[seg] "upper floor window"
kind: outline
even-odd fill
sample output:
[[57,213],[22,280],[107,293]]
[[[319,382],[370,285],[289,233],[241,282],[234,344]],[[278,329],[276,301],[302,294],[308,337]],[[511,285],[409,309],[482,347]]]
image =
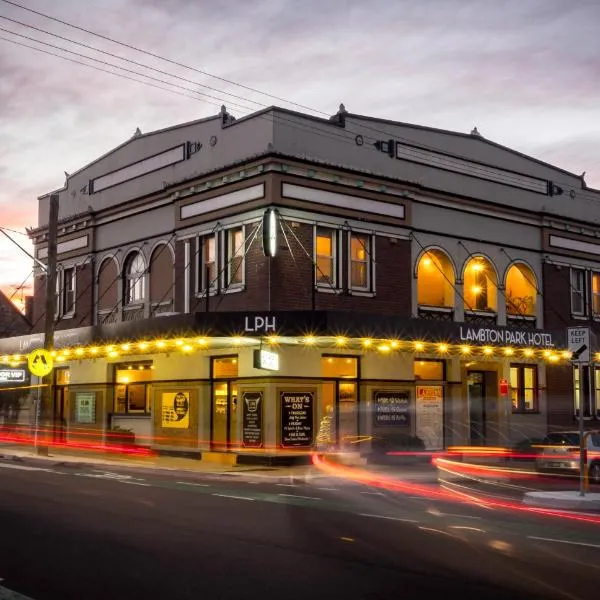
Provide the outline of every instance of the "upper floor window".
[[146,271],[145,262],[141,253],[137,252],[130,256],[125,264],[124,279],[124,298],[125,304],[131,304],[143,302],[145,295]]
[[495,269],[489,260],[482,256],[473,256],[468,262],[465,269],[463,278],[464,284],[464,299],[465,309],[490,312],[497,312],[497,278]]
[[244,228],[242,226],[226,230],[225,251],[225,265],[226,287],[237,286],[242,286],[244,279]]
[[572,268],[571,271],[571,279],[570,283],[571,289],[571,310],[573,315],[585,316],[587,314],[586,289],[586,273],[584,269]]
[[420,259],[417,268],[417,290],[418,304],[428,306],[449,308],[454,306],[454,285],[455,281],[454,270],[452,263],[446,254],[440,250],[432,249],[423,254]]
[[520,263],[511,266],[507,274],[505,286],[506,308],[508,314],[512,315],[535,316],[536,310],[537,284],[535,276],[532,270],[527,265]]
[[207,289],[214,290],[217,288],[217,248],[216,233],[199,238],[198,267],[197,277],[198,287],[197,292],[206,292]]
[[350,289],[354,290],[371,291],[372,271],[372,239],[370,235],[364,234],[351,233],[349,237],[350,241],[350,249],[349,253],[350,261]]
[[315,235],[315,276],[316,284],[320,286],[335,287],[337,284],[337,254],[336,250],[337,236],[337,231],[333,229],[321,227],[317,227]]
[[591,294],[593,317],[600,317],[600,273],[592,273],[592,296]]
[[58,317],[69,316],[73,315],[75,308],[75,279],[76,271],[75,266],[59,269],[56,276],[56,300],[55,315]]
[[512,406],[512,411],[516,413],[536,412],[538,410],[537,399],[537,367],[528,365],[511,365],[510,370],[510,382]]

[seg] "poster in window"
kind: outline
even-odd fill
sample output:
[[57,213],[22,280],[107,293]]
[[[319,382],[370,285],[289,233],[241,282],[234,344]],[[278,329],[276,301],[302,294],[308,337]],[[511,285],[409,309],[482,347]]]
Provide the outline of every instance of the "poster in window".
[[242,446],[250,448],[260,448],[263,444],[262,417],[263,391],[248,391],[242,393],[242,414],[243,418],[242,433]]
[[314,393],[310,392],[281,392],[280,396],[281,400],[281,445],[284,447],[309,447],[313,445],[314,429],[313,422],[314,418],[313,414],[314,408]]
[[427,450],[437,450],[442,449],[444,444],[443,431],[443,386],[416,386],[416,435],[424,441]]
[[96,423],[96,392],[78,392],[75,396],[75,419],[77,423],[84,424]]
[[407,390],[392,390],[388,391],[374,391],[375,424],[379,426],[387,426],[410,427],[410,392]]
[[164,428],[173,428],[186,429],[190,427],[189,417],[190,395],[190,391],[178,392],[162,393],[161,402],[161,426]]

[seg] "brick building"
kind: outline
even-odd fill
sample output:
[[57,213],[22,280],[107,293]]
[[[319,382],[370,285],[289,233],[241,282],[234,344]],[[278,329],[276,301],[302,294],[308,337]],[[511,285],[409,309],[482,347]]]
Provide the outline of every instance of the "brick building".
[[[420,437],[431,450],[455,444],[507,445],[544,435],[549,428],[574,426],[580,390],[566,351],[565,327],[584,322],[595,328],[600,308],[600,276],[595,273],[600,246],[600,192],[588,188],[582,178],[484,139],[476,130],[463,134],[350,114],[342,107],[330,120],[272,107],[236,120],[223,109],[217,116],[134,137],[69,177],[59,195],[55,414],[67,422],[69,432],[88,430],[103,435],[118,427],[134,430],[138,443],[166,449],[255,451],[311,448],[323,437],[341,444],[396,432]],[[43,342],[45,277],[36,271],[32,334],[0,341],[4,353],[26,353]],[[600,380],[592,357],[583,382],[584,407],[590,423],[597,417]],[[39,198],[39,226],[31,233],[38,260],[46,260],[49,194]]]

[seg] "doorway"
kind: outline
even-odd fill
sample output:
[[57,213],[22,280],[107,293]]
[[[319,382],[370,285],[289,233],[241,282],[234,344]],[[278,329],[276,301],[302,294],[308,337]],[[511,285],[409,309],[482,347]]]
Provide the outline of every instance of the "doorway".
[[483,446],[486,442],[486,412],[485,375],[485,371],[469,371],[467,374],[467,385],[469,412],[469,436],[470,444],[474,446]]
[[222,451],[227,451],[237,448],[239,444],[238,423],[238,388],[236,380],[238,375],[238,363],[237,356],[211,358],[211,449]]
[[68,396],[68,387],[70,380],[70,372],[68,368],[59,368],[54,371],[55,384],[54,389],[53,414],[54,418],[53,433],[53,441],[56,443],[66,443],[67,439],[67,424],[69,411]]

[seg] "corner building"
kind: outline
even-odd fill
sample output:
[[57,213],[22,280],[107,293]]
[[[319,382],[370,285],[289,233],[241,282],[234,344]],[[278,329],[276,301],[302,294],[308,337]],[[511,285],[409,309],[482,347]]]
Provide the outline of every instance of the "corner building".
[[[122,429],[132,430],[136,444],[167,451],[281,454],[326,445],[369,449],[369,439],[400,433],[421,438],[429,450],[464,444],[506,446],[544,436],[549,429],[574,426],[581,397],[590,428],[598,415],[600,380],[592,352],[582,383],[570,364],[565,331],[570,323],[595,327],[600,308],[600,192],[587,188],[583,178],[486,140],[476,130],[463,134],[351,114],[342,107],[328,120],[274,107],[236,120],[223,108],[219,115],[134,137],[67,178],[59,196],[56,361],[53,417],[63,423],[66,440],[86,433],[106,440]],[[43,344],[45,274],[36,270],[32,334],[0,340],[2,353],[23,355]],[[39,198],[39,225],[31,234],[39,261],[47,258],[49,194]]]

